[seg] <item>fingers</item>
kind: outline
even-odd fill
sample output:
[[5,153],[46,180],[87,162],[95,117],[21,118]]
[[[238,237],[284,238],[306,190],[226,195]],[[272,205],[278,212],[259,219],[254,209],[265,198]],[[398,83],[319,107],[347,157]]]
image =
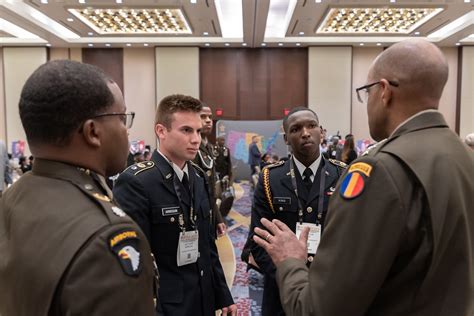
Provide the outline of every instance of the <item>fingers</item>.
[[267,242],[262,238],[256,235],[254,235],[253,238],[256,244],[263,248],[264,250],[268,251],[268,249],[269,243]]
[[304,242],[305,246],[307,244],[308,236],[309,236],[310,228],[308,227],[304,227],[300,235],[299,240],[303,242]]
[[277,219],[272,220],[272,222],[282,231],[292,232],[290,228],[284,223],[281,221]]
[[[269,232],[273,235],[277,235],[280,231],[281,233],[281,229],[272,222],[271,222],[265,218],[262,218],[261,221],[262,225],[266,228],[267,228]],[[265,235],[259,235],[263,237]]]
[[224,316],[228,314],[228,307],[223,307],[222,310],[222,315]]
[[269,233],[268,231],[257,227],[254,230],[254,231],[259,237],[264,239],[267,240],[267,236]]

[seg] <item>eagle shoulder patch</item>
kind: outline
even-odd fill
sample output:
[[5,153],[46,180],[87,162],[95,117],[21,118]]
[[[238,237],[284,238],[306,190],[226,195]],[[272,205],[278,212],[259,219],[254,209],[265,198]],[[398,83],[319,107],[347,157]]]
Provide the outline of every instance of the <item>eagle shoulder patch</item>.
[[109,241],[109,246],[111,250],[115,255],[119,262],[123,270],[127,275],[136,277],[141,273],[142,267],[141,254],[139,248],[139,240],[137,232],[133,230],[123,230],[116,232],[110,236]]

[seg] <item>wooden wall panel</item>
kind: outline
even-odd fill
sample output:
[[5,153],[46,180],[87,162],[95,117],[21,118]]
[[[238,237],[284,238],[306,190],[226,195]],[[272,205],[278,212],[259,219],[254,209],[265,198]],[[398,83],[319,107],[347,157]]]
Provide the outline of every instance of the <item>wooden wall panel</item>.
[[239,68],[241,71],[239,78],[240,84],[240,102],[238,103],[240,116],[235,119],[248,120],[266,120],[268,116],[268,55],[264,49],[257,49],[255,50],[242,50]]
[[227,54],[225,49],[208,49],[204,55],[200,51],[200,77],[201,87],[200,98],[204,101],[213,109],[218,108],[223,108],[226,116],[233,117],[237,116],[237,106],[238,86],[237,82],[238,78],[238,59],[237,54]]
[[270,106],[270,119],[278,119],[282,117],[285,108],[292,108],[296,106],[307,106],[307,74],[308,64],[307,51],[302,49],[277,49],[270,55],[269,64],[269,77],[270,86],[269,90]]
[[124,91],[123,62],[123,49],[121,48],[97,49],[95,48],[82,48],[82,62],[94,65],[100,68],[115,81],[122,91]]
[[224,109],[224,115],[218,119],[254,120],[279,119],[283,117],[283,109],[307,104],[307,92],[308,56],[307,49],[200,49],[200,98],[214,108],[219,107]]

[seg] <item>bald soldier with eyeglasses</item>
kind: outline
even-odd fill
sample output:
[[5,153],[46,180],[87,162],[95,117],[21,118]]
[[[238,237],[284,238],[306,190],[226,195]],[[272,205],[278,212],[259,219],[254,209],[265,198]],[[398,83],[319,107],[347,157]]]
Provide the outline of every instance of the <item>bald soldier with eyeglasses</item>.
[[370,67],[366,85],[356,90],[361,99],[366,94],[370,134],[379,143],[364,155],[353,162],[339,181],[329,205],[325,231],[321,238],[317,256],[309,269],[305,265],[308,230],[303,231],[299,240],[281,221],[261,220],[265,229],[256,228],[255,242],[266,250],[276,266],[276,277],[284,310],[289,315],[311,315],[336,316],[341,315],[468,316],[474,315],[474,214],[472,210],[474,203],[474,155],[448,126],[438,108],[443,89],[448,77],[448,62],[438,47],[424,40],[414,39],[396,43],[380,54]]

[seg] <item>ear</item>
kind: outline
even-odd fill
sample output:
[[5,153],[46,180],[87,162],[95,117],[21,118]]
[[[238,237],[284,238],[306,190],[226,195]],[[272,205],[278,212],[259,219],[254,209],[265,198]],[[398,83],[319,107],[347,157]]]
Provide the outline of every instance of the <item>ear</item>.
[[155,125],[155,133],[157,137],[159,140],[165,138],[166,134],[168,130],[167,129],[164,125],[158,123],[158,124]]
[[100,125],[95,121],[92,119],[90,119],[85,121],[82,128],[80,132],[82,135],[85,142],[89,145],[97,148],[101,146],[101,135],[102,133]]
[[392,91],[390,87],[390,85],[386,79],[381,79],[380,82],[382,92],[381,95],[384,106],[388,107],[389,106],[390,106],[392,99]]
[[287,137],[287,135],[285,132],[283,135],[284,140],[286,145],[289,145]]

